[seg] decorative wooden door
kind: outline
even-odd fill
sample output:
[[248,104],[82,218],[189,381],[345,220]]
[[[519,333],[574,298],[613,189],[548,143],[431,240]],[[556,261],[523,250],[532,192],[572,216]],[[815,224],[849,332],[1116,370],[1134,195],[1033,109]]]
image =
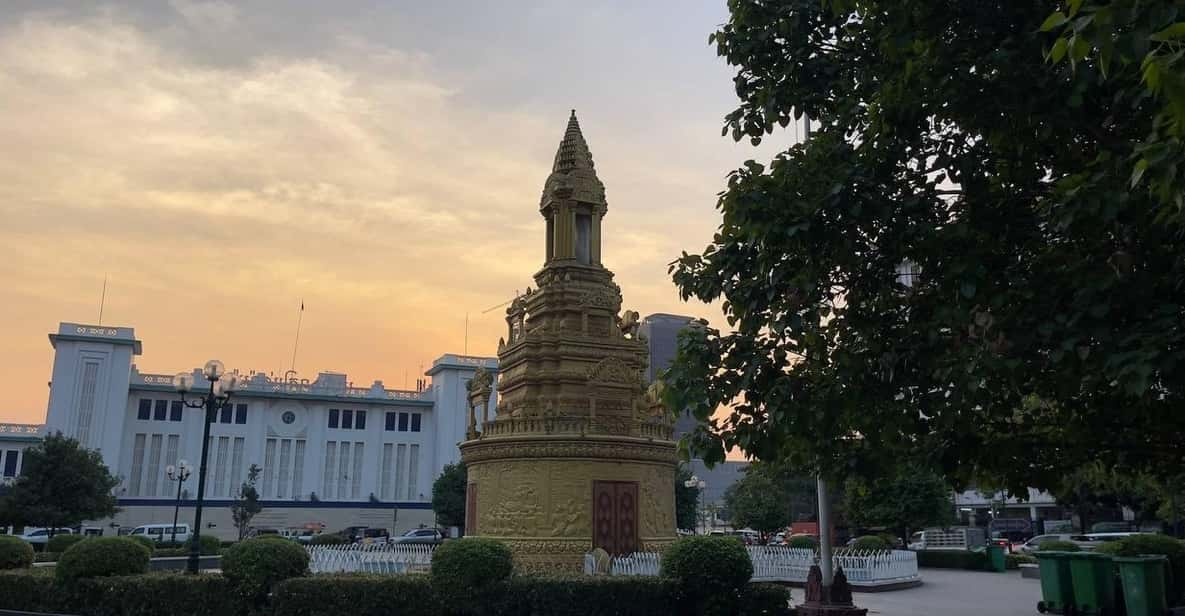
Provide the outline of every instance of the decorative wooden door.
[[469,535],[476,535],[477,531],[477,487],[475,483],[467,483],[466,488],[466,504],[465,509],[464,534]]
[[593,548],[599,547],[612,555],[628,554],[638,551],[639,546],[637,520],[638,482],[602,481],[593,481]]

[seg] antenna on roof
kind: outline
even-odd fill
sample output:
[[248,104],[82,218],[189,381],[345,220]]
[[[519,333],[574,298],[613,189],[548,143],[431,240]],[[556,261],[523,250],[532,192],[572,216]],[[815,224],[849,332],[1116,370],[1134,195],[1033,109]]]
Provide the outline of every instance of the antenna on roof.
[[290,371],[295,372],[295,360],[296,358],[303,315],[304,307],[304,303],[302,298],[298,315],[298,320],[295,338]]
[[108,277],[105,273],[102,289],[100,305],[99,309],[98,322],[97,324],[101,326],[102,324],[103,313],[105,302],[105,296],[107,285]]

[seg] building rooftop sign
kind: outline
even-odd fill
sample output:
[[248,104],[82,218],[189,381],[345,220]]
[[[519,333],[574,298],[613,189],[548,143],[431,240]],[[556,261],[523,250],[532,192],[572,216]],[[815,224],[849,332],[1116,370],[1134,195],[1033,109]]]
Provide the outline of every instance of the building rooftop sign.
[[[348,382],[345,374],[323,372],[314,380],[298,378],[291,373],[285,378],[278,378],[259,372],[255,372],[245,376],[241,384],[239,393],[274,394],[286,396],[303,396],[382,400],[411,401],[431,401],[431,390],[420,391],[391,389],[386,389],[381,381],[375,381],[370,387],[355,387],[352,382]],[[146,374],[133,370],[131,381],[133,388],[139,385],[155,388],[164,387],[173,388],[173,375],[159,374]],[[195,383],[204,382],[200,374],[200,370],[195,370]]]

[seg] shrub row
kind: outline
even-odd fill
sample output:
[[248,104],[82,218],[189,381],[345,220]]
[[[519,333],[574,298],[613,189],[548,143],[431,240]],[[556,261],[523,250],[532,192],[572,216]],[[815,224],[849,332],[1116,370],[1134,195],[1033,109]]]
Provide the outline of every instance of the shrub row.
[[0,570],[28,568],[34,563],[34,552],[31,545],[17,537],[8,535],[0,535]]
[[53,613],[83,614],[87,616],[215,616],[241,613],[241,609],[229,592],[227,580],[217,575],[188,576],[176,573],[165,573],[120,577],[81,579],[65,584],[56,580],[51,570],[28,571],[0,573],[0,609]]

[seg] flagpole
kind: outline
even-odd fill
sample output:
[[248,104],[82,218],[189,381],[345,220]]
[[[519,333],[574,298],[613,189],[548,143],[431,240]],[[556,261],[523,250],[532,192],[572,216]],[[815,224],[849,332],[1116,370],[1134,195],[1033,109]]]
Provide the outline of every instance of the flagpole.
[[105,303],[105,296],[108,278],[106,274],[105,275],[103,283],[102,290],[100,305],[98,319],[98,325],[102,325],[103,312]]
[[295,360],[296,358],[303,315],[304,307],[303,299],[298,314],[298,321],[295,338],[290,371],[295,372]]

